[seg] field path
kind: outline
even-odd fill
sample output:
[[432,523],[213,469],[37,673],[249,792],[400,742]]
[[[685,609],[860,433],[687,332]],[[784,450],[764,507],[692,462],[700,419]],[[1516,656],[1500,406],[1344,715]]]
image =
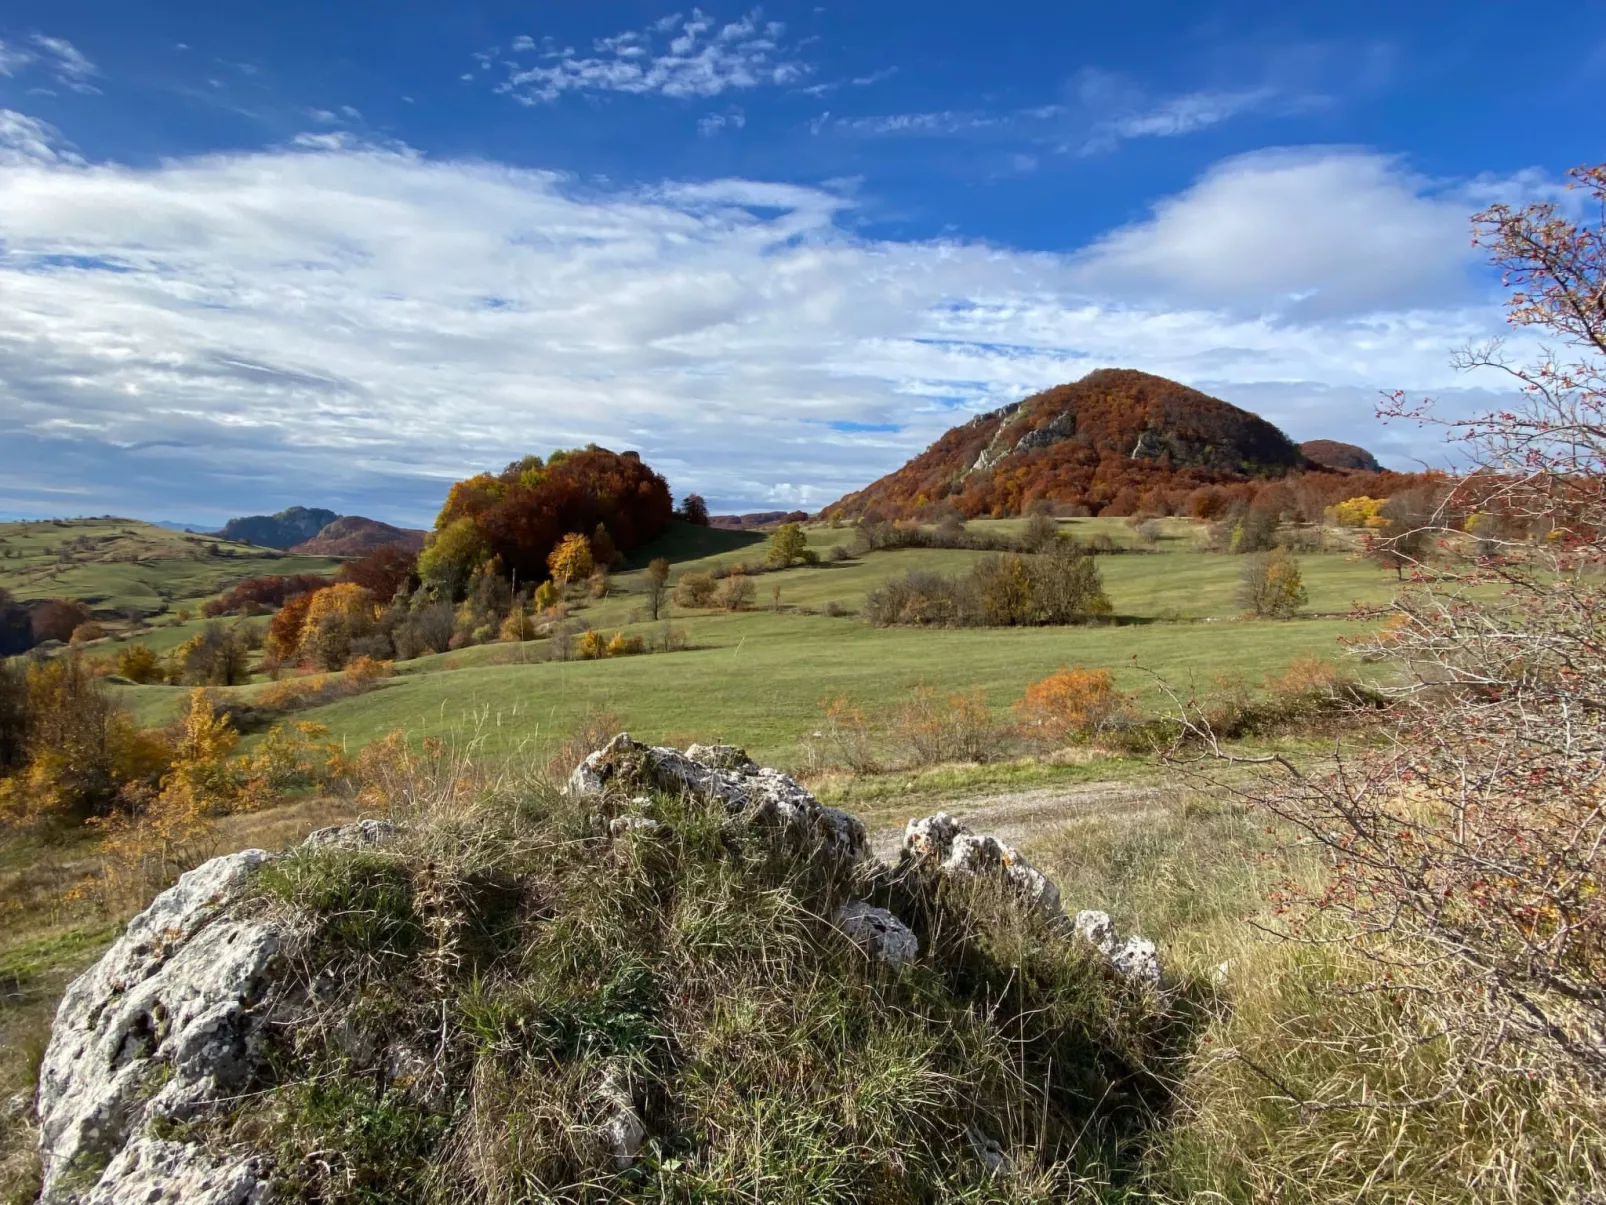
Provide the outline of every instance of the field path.
[[[995,836],[1006,844],[1021,846],[1050,831],[1074,824],[1078,819],[1096,816],[1103,820],[1117,814],[1134,821],[1161,814],[1166,793],[1157,787],[1115,782],[1034,788],[1026,790],[962,796],[925,803],[921,816],[945,810],[979,834]],[[903,823],[893,826],[873,828],[870,835],[872,854],[885,860],[895,860],[903,837]]]

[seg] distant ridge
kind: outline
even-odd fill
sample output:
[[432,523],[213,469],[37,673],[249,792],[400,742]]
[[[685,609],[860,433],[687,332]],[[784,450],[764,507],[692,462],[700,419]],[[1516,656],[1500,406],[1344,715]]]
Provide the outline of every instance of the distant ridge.
[[780,511],[758,512],[736,515],[710,515],[710,526],[725,530],[749,530],[789,522],[804,522],[810,517],[807,511]]
[[1255,414],[1174,381],[1132,369],[1100,369],[1075,382],[1049,389],[953,428],[901,468],[824,509],[825,517],[852,518],[875,512],[887,518],[914,517],[947,504],[965,516],[1019,514],[1033,500],[1087,508],[1091,513],[1131,514],[1157,493],[1182,493],[1206,485],[1279,477],[1307,465],[1306,457],[1285,433]]

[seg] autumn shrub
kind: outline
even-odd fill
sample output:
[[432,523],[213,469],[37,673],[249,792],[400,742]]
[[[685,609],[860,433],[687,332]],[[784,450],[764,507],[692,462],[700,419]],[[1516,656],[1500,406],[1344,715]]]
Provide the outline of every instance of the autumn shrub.
[[249,651],[242,632],[215,620],[173,651],[170,668],[170,677],[175,684],[195,686],[232,686],[248,680]]
[[126,790],[152,784],[166,769],[167,748],[158,736],[139,731],[123,708],[106,693],[77,656],[67,656],[30,665],[26,672],[26,730],[22,749],[24,765],[15,775],[0,781],[0,813],[10,824],[76,823],[114,811]]
[[823,714],[820,726],[809,737],[819,750],[819,760],[826,760],[860,774],[875,773],[879,768],[879,760],[875,751],[875,739],[870,722],[863,709],[844,695],[822,701],[820,706]]
[[865,602],[865,618],[874,626],[901,625],[947,627],[1082,623],[1108,614],[1111,609],[1095,560],[1061,540],[1040,555],[992,554],[978,558],[967,575],[951,576],[918,569],[887,581],[870,591]]
[[698,572],[691,572],[683,575],[676,584],[673,593],[674,602],[679,606],[693,608],[707,608],[714,605],[717,584],[710,574]]
[[745,572],[734,572],[719,583],[714,600],[719,607],[729,612],[739,612],[750,608],[754,602],[756,591],[754,584]]
[[325,671],[339,670],[354,656],[384,651],[389,648],[388,640],[371,640],[382,636],[372,594],[356,583],[338,583],[311,594],[302,628],[298,648],[299,656]]
[[1308,600],[1297,558],[1287,549],[1278,547],[1269,552],[1255,553],[1248,557],[1241,572],[1238,599],[1240,605],[1257,618],[1289,619],[1305,606]]
[[611,657],[638,655],[647,652],[646,643],[642,635],[617,632],[609,641],[606,647],[606,656]]
[[69,642],[74,630],[92,620],[92,615],[86,606],[75,600],[58,598],[46,600],[31,607],[29,614],[34,644],[50,641]]
[[150,684],[158,682],[165,676],[161,660],[157,654],[143,643],[134,643],[118,651],[114,664],[115,673],[137,684]]
[[1356,528],[1381,527],[1385,521],[1380,518],[1380,512],[1387,499],[1382,498],[1374,498],[1362,495],[1345,499],[1333,505],[1329,512],[1332,520],[1336,525]]
[[1061,668],[1047,677],[1027,686],[1022,697],[1014,706],[1023,737],[1040,747],[1055,748],[1109,731],[1131,717],[1133,710],[1132,695],[1116,689],[1110,670],[1077,666]]
[[984,762],[995,760],[1002,754],[1002,731],[992,716],[983,691],[978,689],[942,695],[929,686],[921,685],[915,688],[895,713],[892,722],[892,734],[902,747],[910,765],[927,766],[949,761]]
[[607,654],[607,639],[600,631],[592,630],[582,632],[575,643],[575,652],[577,657],[583,660],[603,659]]
[[98,622],[92,620],[79,624],[73,631],[70,638],[70,644],[79,645],[104,638],[107,630]]

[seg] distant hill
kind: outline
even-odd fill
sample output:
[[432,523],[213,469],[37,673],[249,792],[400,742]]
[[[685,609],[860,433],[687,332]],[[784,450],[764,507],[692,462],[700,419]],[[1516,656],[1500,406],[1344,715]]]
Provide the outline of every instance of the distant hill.
[[231,519],[217,534],[222,539],[287,550],[316,536],[326,527],[340,517],[334,512],[325,509],[294,506],[271,516],[261,515]]
[[359,516],[344,516],[336,519],[323,528],[316,536],[292,547],[289,551],[302,555],[331,556],[361,556],[385,546],[397,546],[415,554],[422,550],[426,533],[420,530],[405,529]]
[[724,530],[750,530],[788,522],[804,522],[810,517],[806,511],[771,511],[734,515],[711,515],[709,521],[710,526]]
[[1312,440],[1299,444],[1300,450],[1308,460],[1318,465],[1334,469],[1380,472],[1382,467],[1369,451],[1357,445],[1331,440]]
[[874,512],[888,518],[919,515],[948,502],[964,516],[1018,514],[1034,499],[1088,508],[1092,513],[1131,514],[1157,495],[1183,495],[1199,486],[1281,476],[1306,464],[1305,455],[1279,428],[1252,413],[1171,380],[1131,369],[1101,369],[1073,383],[1055,387],[955,427],[902,468],[825,508],[825,517],[851,518]]

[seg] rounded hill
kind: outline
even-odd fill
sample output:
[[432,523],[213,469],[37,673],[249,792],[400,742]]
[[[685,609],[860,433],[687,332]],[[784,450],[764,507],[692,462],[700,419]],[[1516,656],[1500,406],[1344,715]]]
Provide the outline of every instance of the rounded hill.
[[1333,469],[1379,472],[1382,467],[1371,452],[1360,446],[1338,441],[1321,439],[1302,442],[1299,450],[1314,464]]
[[966,516],[1019,514],[1034,500],[1084,507],[1095,513],[1130,514],[1149,496],[1211,484],[1280,476],[1305,465],[1305,455],[1280,429],[1251,412],[1166,378],[1131,369],[1102,369],[952,428],[927,450],[895,472],[826,508],[827,516],[849,518],[876,512],[885,517],[911,517],[947,503]]

